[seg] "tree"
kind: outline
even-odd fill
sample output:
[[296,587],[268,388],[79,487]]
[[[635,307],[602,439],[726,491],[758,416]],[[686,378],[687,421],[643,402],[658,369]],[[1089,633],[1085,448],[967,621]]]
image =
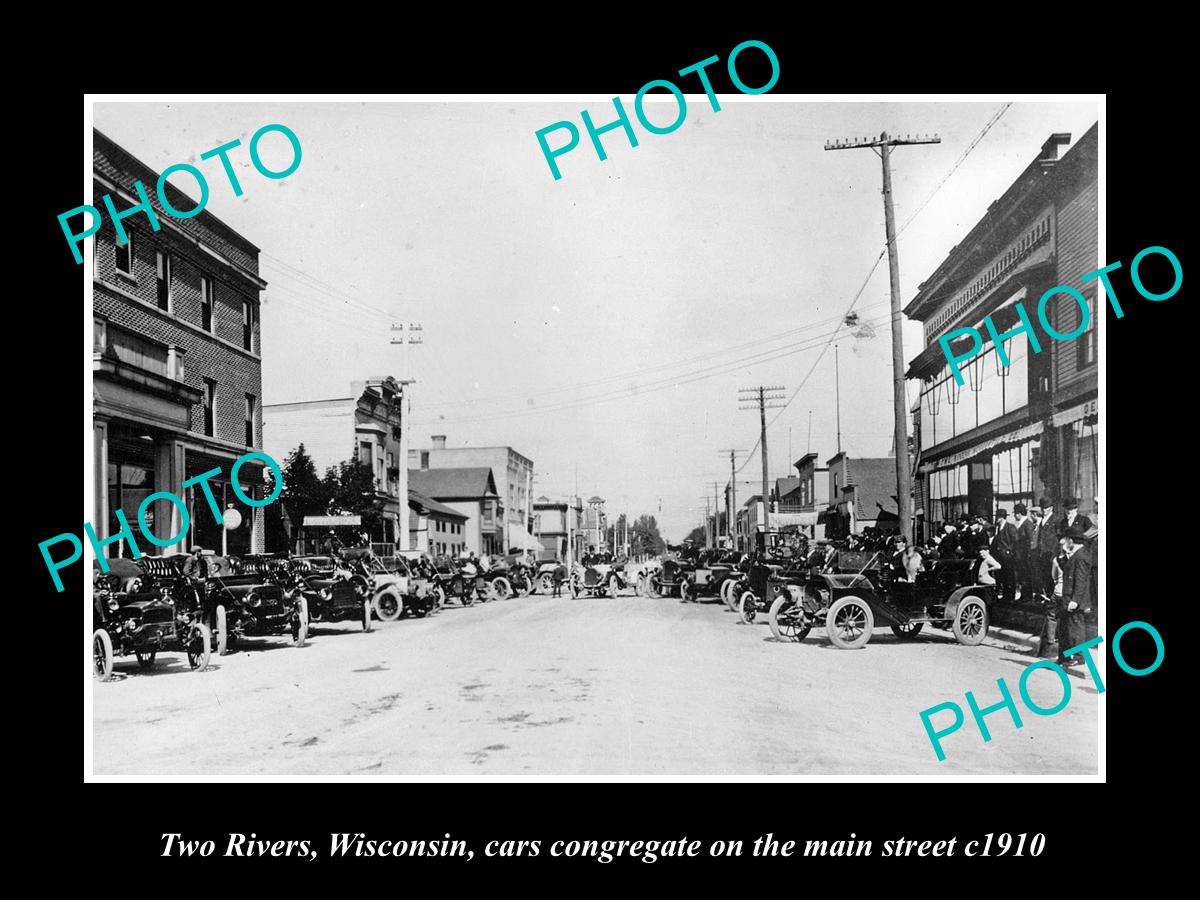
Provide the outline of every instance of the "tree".
[[631,527],[632,553],[637,554],[649,554],[654,555],[664,552],[666,544],[660,533],[655,516],[643,514],[637,518]]
[[361,517],[362,530],[370,534],[382,523],[382,502],[377,498],[373,471],[369,465],[357,459],[351,459],[327,470],[323,482],[328,498],[327,512],[332,515],[357,515]]
[[702,526],[697,526],[685,536],[684,541],[690,541],[694,543],[701,544],[707,541],[708,536],[706,527]]
[[[326,486],[317,473],[315,465],[302,442],[287,457],[282,468],[283,484],[278,500],[266,508],[266,547],[275,550],[286,548],[290,541],[290,529],[302,525],[304,516],[323,514],[327,509],[329,496]],[[269,480],[273,472],[268,468],[266,474]],[[273,491],[274,485],[270,482],[267,491]],[[285,524],[284,510],[289,524]]]

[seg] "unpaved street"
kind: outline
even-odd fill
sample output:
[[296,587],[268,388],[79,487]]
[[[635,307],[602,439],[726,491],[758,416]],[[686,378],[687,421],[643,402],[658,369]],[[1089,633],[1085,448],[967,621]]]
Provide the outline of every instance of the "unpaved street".
[[[776,643],[765,623],[746,627],[720,603],[682,604],[677,600],[626,595],[616,599],[523,598],[447,610],[431,618],[376,625],[370,634],[347,624],[319,627],[308,645],[296,650],[283,638],[246,641],[245,650],[213,661],[209,671],[192,674],[178,653],[163,654],[153,672],[140,671],[133,659],[118,659],[114,681],[94,684],[94,763],[96,776],[154,777],[422,776],[693,775],[1095,773],[1098,695],[1088,676],[1072,676],[1072,700],[1063,712],[1042,718],[1020,706],[1024,727],[1017,731],[1005,710],[987,717],[994,738],[985,745],[969,715],[961,731],[945,740],[946,762],[937,762],[917,712],[948,699],[967,707],[962,692],[973,689],[982,707],[1000,699],[995,679],[1004,676],[1014,695],[1028,657],[987,646],[963,647],[943,632],[922,633],[916,641],[900,642],[884,627],[863,651],[837,651],[816,628],[802,645]],[[1062,696],[1058,679],[1040,671],[1030,681],[1032,699],[1049,708]]]

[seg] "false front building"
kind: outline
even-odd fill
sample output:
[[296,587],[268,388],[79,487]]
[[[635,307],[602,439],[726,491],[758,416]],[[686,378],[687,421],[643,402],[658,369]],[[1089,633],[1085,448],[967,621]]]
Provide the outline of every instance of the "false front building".
[[[1095,518],[1097,483],[1097,396],[1096,283],[1082,278],[1097,268],[1097,131],[1095,125],[1059,159],[1060,148],[1070,142],[1070,134],[1052,134],[1033,161],[928,278],[904,312],[924,324],[926,348],[912,363],[907,377],[920,380],[920,402],[913,410],[917,442],[915,505],[917,535],[926,537],[963,515],[992,517],[999,506],[1011,513],[1015,502],[1033,506],[1044,496],[1054,501],[1077,498],[1080,513]],[[1039,323],[1038,308],[1042,294],[1062,284],[1083,292],[1090,309],[1088,328],[1072,340],[1054,340]],[[976,328],[985,338],[983,351],[963,367],[964,385],[956,385],[938,338],[964,326]],[[1082,309],[1068,294],[1059,294],[1046,307],[1047,320],[1058,334],[1070,334],[1081,325]],[[1007,365],[987,338],[983,318],[990,316],[999,335],[1019,328],[1016,302],[1028,313],[1034,334],[1017,333],[1004,342]],[[951,351],[960,356],[966,351],[955,341]]]

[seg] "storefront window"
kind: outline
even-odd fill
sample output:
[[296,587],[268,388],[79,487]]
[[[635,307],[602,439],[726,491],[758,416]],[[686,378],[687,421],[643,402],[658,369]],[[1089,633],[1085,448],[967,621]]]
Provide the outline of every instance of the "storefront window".
[[[109,511],[106,537],[116,534],[122,527],[117,519],[116,511],[120,510],[132,530],[136,533],[138,528],[137,512],[142,501],[155,491],[154,443],[150,435],[139,434],[136,430],[113,425],[109,429],[107,478]],[[107,546],[108,557],[127,557],[132,555],[126,540]],[[153,509],[149,509],[146,516],[147,526],[156,531]],[[146,548],[139,544],[139,549],[146,553]]]

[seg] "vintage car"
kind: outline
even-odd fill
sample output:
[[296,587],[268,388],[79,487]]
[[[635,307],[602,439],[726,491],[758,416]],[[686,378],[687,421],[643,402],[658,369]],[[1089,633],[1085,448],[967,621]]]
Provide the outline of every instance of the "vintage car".
[[[554,573],[560,564],[555,561],[543,561],[539,566],[533,577],[533,592],[539,595],[550,596],[554,594]],[[580,563],[576,563],[568,569],[568,577],[564,580],[562,590],[574,597],[582,590],[584,570]]]
[[368,632],[372,630],[371,603],[365,600],[349,577],[349,572],[339,568],[334,557],[323,555],[308,555],[291,558],[289,569],[290,582],[284,593],[300,592],[306,602],[311,630],[316,623],[351,621],[360,623],[363,631]]
[[667,597],[679,591],[691,572],[697,567],[698,551],[690,545],[679,547],[668,547],[668,555],[664,557],[658,570],[650,576],[648,586],[652,595]]
[[178,607],[197,608],[201,618],[211,629],[214,648],[220,656],[234,649],[243,638],[289,634],[295,646],[303,646],[307,636],[308,620],[307,602],[302,594],[286,596],[275,572],[239,574],[235,559],[210,555],[204,557],[209,572],[204,579],[190,579],[183,575],[183,566],[188,556],[181,555],[140,560],[157,581],[169,583],[169,590]]
[[876,621],[888,624],[897,637],[908,639],[915,637],[927,623],[937,628],[949,628],[959,642],[970,647],[980,644],[987,635],[990,605],[994,597],[994,586],[976,583],[977,560],[950,559],[931,562],[912,582],[903,579],[885,551],[840,551],[833,571],[814,572],[802,587],[793,586],[775,600],[769,618],[774,635],[782,640],[801,641],[816,623],[823,622],[831,642],[840,649],[858,649],[869,643]]
[[165,586],[155,584],[136,561],[125,559],[108,560],[109,572],[103,572],[97,563],[93,571],[93,667],[96,678],[107,682],[112,675],[115,656],[133,654],[141,668],[150,668],[155,664],[157,653],[162,650],[183,649],[192,670],[201,671],[207,667],[211,650],[211,633],[202,622],[194,621],[184,612],[178,612]]
[[739,574],[728,553],[713,551],[705,551],[699,555],[696,566],[685,574],[679,585],[681,599],[685,602],[696,602],[702,597],[719,597],[727,581]]
[[624,569],[614,565],[612,553],[604,553],[584,554],[575,578],[577,593],[601,597],[607,596],[617,597],[620,590],[627,586]]
[[376,615],[383,621],[392,621],[404,615],[424,617],[439,609],[444,600],[444,593],[440,597],[434,581],[415,563],[411,563],[402,556],[378,557],[378,565],[395,579],[392,583],[385,584],[375,593],[373,602]]

